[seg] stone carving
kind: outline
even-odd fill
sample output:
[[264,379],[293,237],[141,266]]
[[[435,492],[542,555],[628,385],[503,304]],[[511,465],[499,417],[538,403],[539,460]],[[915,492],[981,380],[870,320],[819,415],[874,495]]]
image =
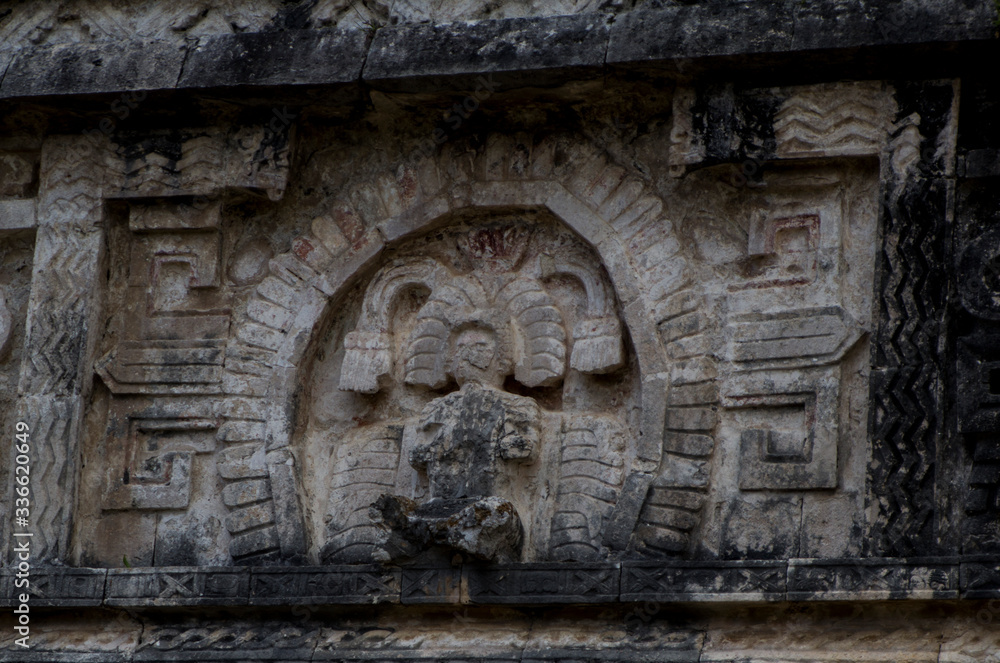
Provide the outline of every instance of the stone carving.
[[[221,231],[223,201],[233,192],[279,198],[287,182],[289,125],[243,126],[227,131],[210,130],[122,137],[115,151],[86,146],[102,158],[103,196],[128,200],[128,225],[112,232],[113,266],[123,265],[124,287],[116,283],[110,304],[111,322],[95,368],[111,395],[101,457],[90,465],[100,467],[100,513],[83,525],[84,555],[113,565],[128,557],[154,564],[218,564],[230,561],[230,548],[239,546],[226,533],[251,530],[259,540],[276,521],[263,455],[240,444],[248,438],[261,440],[259,419],[220,421],[219,403],[198,397],[222,395],[225,391],[223,369],[230,330],[230,289],[260,278],[261,265],[240,266],[238,277],[227,282],[224,264],[237,262]],[[222,479],[232,481],[220,491],[208,470],[217,469]],[[130,543],[114,534],[123,529],[130,530]]]
[[130,250],[131,270],[125,306],[130,315],[119,343],[98,365],[98,373],[115,394],[164,394],[221,393],[221,373],[230,312],[221,287],[219,218],[220,204],[215,203],[199,209],[183,205],[168,207],[133,206],[130,225],[133,235]]
[[[622,325],[616,312],[614,294],[593,258],[577,242],[546,227],[533,233],[530,225],[508,222],[452,231],[454,245],[438,257],[398,258],[379,271],[365,291],[357,326],[345,335],[339,388],[363,394],[408,390],[422,399],[454,384],[455,391],[428,399],[409,419],[353,431],[339,443],[352,450],[337,465],[329,506],[333,525],[325,553],[331,560],[361,560],[377,545],[377,555],[392,560],[418,557],[435,546],[460,551],[481,559],[504,562],[521,560],[526,538],[537,548],[547,539],[551,556],[562,559],[596,555],[624,480],[625,429],[613,415],[547,412],[538,399],[587,399],[587,376],[613,374],[625,365]],[[549,471],[555,494],[547,498],[524,484],[525,476],[540,476]],[[373,520],[387,532],[379,537],[365,514],[371,504]],[[407,297],[418,297],[411,313],[399,316]],[[404,488],[408,480],[418,492],[389,493],[386,487]],[[534,505],[516,494],[526,491],[542,502]]]
[[[229,132],[198,131],[180,140],[173,134],[144,135],[117,152],[111,166],[115,182],[120,188],[119,197],[130,199],[166,196],[214,196],[226,189],[246,189],[264,192],[272,200],[280,199],[287,183],[289,160],[289,138],[292,128],[287,119],[276,123],[238,127]],[[149,220],[139,221],[139,226],[151,230],[156,228],[156,212],[152,212]],[[184,227],[198,228],[196,215]],[[168,220],[168,226],[177,227],[176,220]]]
[[801,600],[820,595],[843,600],[883,600],[896,596],[929,599],[952,599],[958,597],[959,569],[954,565],[946,563],[924,562],[917,560],[902,560],[886,566],[878,560],[856,560],[836,562],[814,560],[790,561],[788,571],[788,595],[790,599]]
[[[915,550],[931,551],[937,524],[940,536],[949,536],[950,518],[935,512],[935,482],[956,483],[962,471],[937,465],[939,439],[943,431],[941,363],[944,301],[949,242],[943,224],[953,185],[949,177],[955,152],[955,87],[950,81],[889,85],[879,82],[860,82],[771,89],[708,88],[676,97],[682,116],[671,163],[678,176],[722,160],[743,165],[732,177],[735,185],[765,183],[760,175],[784,158],[833,158],[846,168],[849,157],[873,157],[881,161],[886,192],[880,217],[882,254],[876,279],[877,315],[869,324],[864,307],[849,306],[836,291],[837,280],[826,280],[826,295],[792,307],[841,307],[864,330],[871,329],[875,349],[870,381],[872,458],[865,489],[871,491],[875,510],[870,521],[872,536],[867,542],[873,554],[912,554]],[[741,278],[784,281],[788,292],[805,288],[807,280],[822,287],[824,265],[834,258],[823,248],[827,230],[844,224],[829,224],[829,215],[802,206],[792,211],[777,198],[769,198],[773,209],[745,225],[750,239],[745,260],[740,266]],[[844,247],[858,245],[853,235],[839,231]],[[819,235],[809,230],[809,216],[819,218]],[[868,283],[855,280],[855,292],[867,292]],[[786,514],[790,517],[803,506],[789,503]],[[768,227],[774,227],[774,246],[768,246]],[[862,233],[873,243],[877,240],[868,230]],[[781,233],[791,241],[782,249]]]
[[[123,305],[141,311],[97,366],[112,395],[107,439],[118,452],[106,454],[105,510],[192,510],[198,491],[186,478],[199,463],[215,462],[224,483],[210,512],[229,532],[221,541],[240,562],[308,554],[308,520],[299,501],[315,495],[330,522],[311,553],[333,561],[370,561],[377,545],[391,560],[418,556],[437,545],[498,561],[599,558],[607,554],[671,555],[691,551],[689,533],[700,527],[717,435],[724,435],[740,461],[734,476],[741,491],[838,489],[838,439],[847,434],[833,426],[818,428],[843,402],[841,366],[870,326],[852,285],[841,287],[843,222],[823,204],[809,205],[794,190],[827,192],[838,185],[825,171],[814,187],[782,174],[747,219],[744,255],[719,269],[722,278],[701,282],[710,269],[689,265],[663,218],[663,205],[616,166],[598,158],[584,173],[564,174],[567,189],[585,193],[622,239],[607,240],[604,226],[594,225],[593,243],[524,231],[536,222],[446,222],[442,227],[463,227],[450,246],[409,252],[398,243],[412,223],[391,188],[370,192],[385,211],[348,195],[335,220],[318,217],[285,255],[269,259],[269,247],[223,237],[218,191],[209,189],[206,172],[219,168],[216,185],[256,191],[283,190],[266,176],[232,179],[229,165],[242,159],[222,134],[211,132],[194,139],[144,145],[133,162],[111,157],[110,194],[129,199],[128,249],[135,267]],[[325,439],[338,455],[329,470],[305,472],[292,433],[305,416],[287,395],[306,354],[321,343],[308,323],[346,292],[344,282],[375,261],[385,266],[348,300],[334,386],[354,394],[346,410],[355,413]],[[513,421],[534,403],[532,453],[518,459],[503,450],[502,436],[481,429],[486,464],[466,468],[420,418],[440,427],[475,407],[456,396],[480,388],[501,394],[497,408]],[[486,185],[530,171],[491,142],[467,165],[449,152],[438,165],[466,169]],[[159,399],[224,393],[226,400],[187,420]],[[539,473],[551,483],[537,513],[507,493]],[[638,289],[625,277],[612,284],[601,262],[620,272],[623,246],[630,266],[650,269],[650,283]],[[629,325],[647,315],[660,322],[658,337],[637,356]],[[482,469],[503,481],[451,491],[441,477]],[[229,293],[252,287],[252,293],[229,340]],[[476,379],[459,375],[484,362],[472,349],[493,344],[498,363]],[[380,541],[368,510],[385,493],[380,523],[404,536]],[[619,380],[624,396],[609,412],[600,398],[602,380]],[[152,200],[148,197],[204,190],[211,204]],[[476,521],[476,502],[494,530],[469,536],[458,523]],[[523,182],[496,195],[511,200],[542,195]],[[473,500],[445,514],[424,505],[438,498]],[[559,149],[532,144],[543,173]],[[171,445],[150,447],[151,425],[170,432]],[[251,248],[246,266],[234,256],[236,247]],[[166,153],[184,165],[174,172]]]
[[400,602],[404,604],[431,604],[452,603],[461,599],[462,572],[459,568],[440,567],[430,568],[410,567],[402,569],[401,580]]
[[[937,457],[943,422],[940,414],[944,400],[942,390],[945,289],[950,252],[946,219],[952,187],[947,175],[946,155],[954,152],[956,114],[953,107],[956,91],[952,82],[946,82],[904,85],[895,91],[900,118],[919,113],[922,151],[919,170],[912,168],[896,173],[888,185],[887,206],[883,215],[883,259],[875,287],[878,297],[878,324],[875,330],[871,386],[872,418],[872,456],[869,467],[870,482],[879,514],[872,523],[872,551],[879,555],[929,554],[934,548]],[[906,142],[890,146],[908,150]],[[894,153],[883,154],[883,160],[893,159]],[[925,151],[928,144],[942,148]],[[931,126],[934,133],[925,135]]]
[[836,366],[821,370],[804,372],[796,375],[757,376],[740,384],[750,393],[727,393],[723,399],[723,406],[746,411],[736,415],[743,428],[740,439],[740,463],[739,485],[742,490],[835,488],[837,484],[837,451],[838,439],[837,414],[840,376]]
[[554,559],[593,559],[600,555],[602,542],[597,536],[604,528],[604,523],[609,522],[619,497],[618,493],[625,479],[624,460],[626,445],[621,424],[612,417],[586,414],[577,414],[564,420],[562,426],[558,486],[551,533],[551,554]]
[[99,281],[104,239],[105,212],[99,196],[103,186],[103,170],[92,162],[93,147],[78,138],[57,137],[49,140],[41,160],[38,222],[24,346],[15,419],[27,423],[34,436],[33,481],[33,560],[62,560],[67,555],[72,526],[82,416],[91,381],[92,354],[96,338],[99,291],[91,285]]
[[998,255],[996,248],[1000,235],[996,227],[989,227],[969,239],[962,251],[958,261],[958,269],[963,278],[963,287],[959,294],[963,307],[969,312],[979,318],[989,320],[1000,320],[1000,282],[997,277],[996,266]]
[[717,334],[714,308],[692,289],[685,289],[667,300],[659,327],[672,363],[666,416],[663,423],[666,451],[660,474],[650,483],[648,498],[639,515],[636,531],[636,550],[644,555],[659,557],[686,552],[690,546],[689,533],[700,523],[704,493],[708,486],[708,464],[716,445],[717,407],[719,399],[718,370],[714,347]]
[[368,567],[352,565],[342,567],[332,566],[322,567],[255,569],[251,578],[250,602],[255,605],[315,605],[332,602],[367,604],[383,602],[398,602],[400,598],[401,569],[378,566]]
[[619,595],[619,569],[606,566],[561,563],[563,564],[541,564],[531,568],[499,566],[472,568],[468,570],[468,591],[470,600],[475,603],[493,603],[538,604],[563,602],[592,603],[616,601]]
[[233,647],[232,642],[238,639],[240,650],[246,652],[268,652],[279,651],[284,655],[303,657],[311,655],[316,647],[315,642],[320,636],[321,631],[318,625],[308,624],[304,627],[288,623],[246,624],[234,628],[227,623],[198,628],[182,625],[161,627],[150,633],[148,639],[144,639],[136,649],[141,655],[152,659],[182,656],[190,652],[211,661],[221,651],[231,655]]
[[[731,325],[731,333],[727,350],[727,358],[735,364],[777,367],[798,363],[804,358],[809,358],[816,362],[839,359],[858,340],[860,333],[858,326],[848,312],[838,306],[833,307],[793,309],[774,314],[747,313],[734,316]],[[770,285],[789,285],[781,282],[771,282]]]
[[222,509],[223,498],[205,474],[218,447],[219,422],[210,402],[180,400],[175,397],[219,394],[230,313],[221,267],[220,203],[207,200],[194,204],[163,202],[155,204],[132,202],[129,206],[129,223],[119,250],[128,257],[128,280],[115,313],[116,342],[95,367],[111,394],[104,445],[101,520],[97,525],[98,538],[115,525],[151,512],[150,526],[133,526],[136,538],[119,554],[120,543],[106,542],[94,546],[92,554],[120,559],[122,554],[140,559],[153,554],[153,564],[218,563],[226,559],[225,540],[218,540],[223,521],[248,517],[241,502],[227,516]]
[[217,424],[213,419],[177,416],[172,418],[146,418],[122,413],[127,423],[125,436],[112,438],[115,443],[110,445],[103,505],[105,509],[178,509],[188,507],[191,497],[191,476],[195,454],[212,453],[215,448],[215,431]]
[[777,145],[776,150],[778,158],[794,158],[812,156],[838,156],[869,155],[877,152],[887,139],[888,117],[887,110],[893,106],[891,92],[880,82],[857,82],[812,86],[800,89],[786,100],[774,116],[774,132]]
[[230,600],[238,600],[248,595],[249,576],[237,570],[214,570],[210,572],[195,567],[189,568],[176,567],[168,571],[146,570],[121,570],[114,573],[108,578],[105,600],[106,605],[171,605],[175,606],[224,604]]
[[430,500],[420,505],[405,497],[384,495],[373,505],[378,514],[376,522],[385,525],[391,533],[389,541],[382,546],[390,558],[413,556],[431,544],[445,545],[481,558],[496,561],[513,561],[519,557],[522,540],[522,525],[516,510],[510,502],[494,496],[496,491],[509,487],[496,485],[504,476],[499,466],[503,462],[525,462],[535,457],[540,435],[540,410],[532,399],[499,390],[504,373],[493,332],[482,328],[470,327],[460,332],[454,340],[452,364],[448,372],[460,385],[459,391],[431,401],[424,409],[412,434],[418,439],[410,445],[409,461],[413,467],[425,473],[428,479]]
[[[663,237],[662,204],[642,194],[621,168],[601,161],[566,186],[599,197],[598,209],[615,219],[635,263],[656,271],[655,286],[640,305],[626,278],[618,284],[632,303],[623,306],[592,247],[545,232],[558,249],[546,250],[540,235],[523,232],[532,223],[471,224],[446,248],[409,253],[394,244],[368,287],[358,291],[352,329],[344,329],[335,385],[356,395],[349,408],[360,421],[329,434],[338,454],[319,497],[331,525],[319,539],[330,561],[368,561],[378,543],[391,559],[418,556],[434,543],[495,560],[594,559],[614,550],[656,555],[684,553],[701,520],[716,435],[725,430],[741,461],[736,473],[742,491],[836,488],[838,429],[815,429],[839,401],[838,365],[854,349],[867,324],[857,302],[844,302],[838,289],[841,231],[826,209],[772,195],[749,218],[744,256],[728,267],[735,276],[709,285],[710,298],[684,274],[685,259]],[[297,450],[289,445],[295,411],[266,410],[312,338],[298,326],[340,291],[334,280],[372,259],[382,246],[347,217],[311,223],[312,234],[295,239],[290,253],[268,260],[267,250],[254,248],[255,264],[234,271],[233,255],[221,237],[219,208],[145,200],[142,196],[199,187],[198,178],[167,174],[154,149],[145,151],[147,166],[126,169],[110,189],[130,200],[129,245],[136,265],[126,302],[146,312],[97,367],[113,396],[114,446],[129,451],[108,455],[106,510],[191,510],[198,490],[185,481],[187,463],[215,462],[225,483],[219,497],[231,555],[241,561],[305,549]],[[504,416],[521,411],[518,397],[537,406],[535,455],[510,458],[490,433],[485,468],[516,486],[540,471],[550,482],[540,513],[526,513],[504,485],[480,486],[461,496],[430,479],[464,467],[420,429],[420,417],[442,421],[473,406],[448,392],[467,393],[476,385],[500,393]],[[611,413],[596,396],[604,379],[628,384],[637,369],[623,320],[643,316],[651,308],[671,362],[645,374],[641,396],[634,382]],[[226,391],[227,402],[189,420],[156,406],[141,413],[116,401],[141,396],[213,395]],[[401,498],[384,509],[413,540],[380,541],[368,509],[383,493]],[[478,499],[484,515],[498,523],[492,551],[458,532]],[[256,286],[238,328],[230,335],[226,273],[239,288]],[[473,500],[432,523],[421,505],[446,494]],[[458,374],[483,362],[470,348],[493,345],[501,361],[476,380]],[[172,447],[150,448],[148,424],[155,421],[175,439]],[[453,343],[465,333],[470,340],[468,361],[456,363]],[[626,413],[625,400],[641,398],[641,422]],[[655,435],[637,435],[637,428],[668,431],[662,447]],[[337,251],[348,251],[350,267],[336,272]],[[488,144],[477,174],[500,149]],[[511,177],[518,164],[505,162],[498,177]],[[388,237],[400,232],[391,216],[383,225]],[[210,150],[190,163],[219,163]],[[652,398],[661,385],[668,401],[658,408]],[[787,418],[761,423],[772,410]],[[488,266],[476,273],[468,267],[477,260]],[[802,187],[780,181],[774,191]]]
[[959,476],[965,475],[968,489],[964,499],[966,521],[962,530],[962,541],[965,552],[993,552],[1000,549],[1000,542],[995,525],[1000,509],[997,498],[1000,493],[1000,463],[996,434],[1000,427],[1000,359],[997,342],[1000,335],[1000,283],[997,279],[997,250],[989,241],[997,237],[997,216],[1000,206],[991,180],[975,178],[960,189],[956,229],[956,282],[960,284],[959,293],[960,306],[956,310],[951,323],[956,337],[957,431],[964,439],[968,457]]
[[820,218],[816,215],[804,215],[795,217],[773,218],[762,214],[751,220],[747,251],[748,258],[745,271],[749,287],[760,288],[801,285],[815,281],[820,237]]
[[[583,391],[574,386],[577,375],[591,375],[571,369],[566,403],[591,411],[632,398],[641,399],[641,415],[628,423],[627,444],[636,446],[624,463],[625,485],[603,533],[593,533],[597,546],[620,552],[643,543],[632,536],[657,467],[692,466],[692,452],[703,466],[712,448],[680,445],[665,451],[659,431],[663,430],[667,381],[666,357],[652,320],[679,307],[698,308],[697,292],[677,293],[688,284],[688,260],[674,238],[661,201],[642,182],[584,143],[563,139],[494,136],[478,151],[457,143],[433,158],[375,179],[360,176],[346,187],[331,210],[313,219],[308,232],[294,240],[290,251],[270,261],[271,274],[261,281],[247,306],[247,319],[237,321],[227,353],[224,383],[229,398],[226,417],[239,428],[263,429],[262,437],[231,438],[245,462],[258,457],[268,469],[274,509],[289,516],[276,518],[275,527],[234,534],[232,548],[235,558],[250,555],[302,555],[311,540],[324,542],[322,559],[361,562],[371,559],[372,540],[364,511],[374,498],[354,501],[352,497],[396,476],[388,468],[356,486],[346,473],[351,468],[359,478],[369,462],[390,464],[401,443],[387,442],[398,434],[385,434],[356,397],[337,404],[313,403],[311,416],[321,428],[334,428],[339,441],[328,471],[299,464],[331,445],[307,430],[308,441],[299,452],[293,446],[293,432],[303,414],[303,397],[297,389],[314,375],[335,375],[334,381],[314,386],[313,394],[338,392],[342,360],[321,371],[312,371],[309,356],[330,314],[329,296],[339,301],[360,271],[373,267],[380,254],[403,237],[437,226],[448,209],[506,207],[513,199],[560,219],[591,244],[604,262],[620,302],[619,317],[628,322],[630,336],[645,349],[633,362],[643,380],[597,401],[577,398],[602,383],[591,380]],[[672,541],[670,555],[687,548],[690,531],[697,525],[704,482],[687,469],[659,479],[667,488],[690,492],[657,510],[672,520],[666,527],[648,523],[645,532]],[[346,501],[316,530],[304,519],[295,475],[300,467],[305,500],[329,503],[329,495],[309,496],[313,484],[331,487],[330,495],[343,495]],[[677,390],[678,413],[716,400],[700,383],[690,390]],[[475,200],[454,197],[459,182],[477,182]],[[368,360],[378,360],[378,330],[370,330]],[[402,402],[392,389],[378,392],[373,402]],[[566,168],[562,156],[590,164],[585,173]],[[709,345],[697,343],[687,350],[702,358],[712,352]],[[526,540],[525,554],[547,556],[547,543],[535,548]],[[331,411],[356,411],[355,419],[329,419]],[[375,457],[360,452],[378,446],[386,454]],[[402,372],[398,347],[391,365]],[[619,355],[610,345],[609,371]],[[646,280],[657,285],[648,291],[636,287]],[[403,397],[408,417],[418,414]],[[405,384],[402,373],[389,382],[393,385]],[[569,320],[566,332],[575,334],[575,320]],[[384,449],[373,441],[386,435]],[[551,533],[538,533],[537,541],[547,540]]]
[[[634,2],[630,0],[260,0],[112,3],[107,0],[62,0],[0,7],[0,431],[23,419],[32,431],[32,520],[27,527],[10,518],[10,494],[0,501],[0,607],[21,603],[12,526],[31,528],[32,652],[0,634],[2,660],[548,660],[988,660],[1000,647],[992,600],[1000,594],[1000,261],[1000,86],[958,63],[998,50],[992,2]],[[768,87],[783,80],[837,80],[888,52],[897,80]],[[676,603],[714,603],[678,623]],[[962,71],[959,80],[919,80],[928,59],[939,77]],[[0,457],[0,484],[15,478],[9,457]],[[275,128],[299,116],[296,158],[293,132]]]
[[[741,431],[739,485],[742,490],[837,488],[838,413],[841,376],[837,365],[857,342],[863,330],[844,304],[865,316],[864,294],[859,302],[843,296],[842,235],[848,222],[834,205],[818,213],[783,216],[763,212],[751,220],[742,278],[729,286],[729,317],[725,331],[729,364],[723,394],[723,406],[731,409]],[[780,208],[791,203],[777,200],[771,206]]]

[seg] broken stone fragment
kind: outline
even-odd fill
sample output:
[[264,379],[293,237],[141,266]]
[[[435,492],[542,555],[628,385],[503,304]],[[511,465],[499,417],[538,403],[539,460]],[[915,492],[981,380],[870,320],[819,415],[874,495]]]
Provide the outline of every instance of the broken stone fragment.
[[540,409],[534,400],[474,383],[467,383],[458,391],[433,401],[425,407],[418,429],[422,442],[411,451],[410,464],[428,474],[432,497],[451,499],[486,496],[494,492],[497,475],[502,472],[501,461],[525,462],[534,456],[540,434]]
[[371,520],[383,528],[387,534],[379,555],[383,561],[397,562],[412,558],[422,552],[438,547],[467,554],[482,560],[500,563],[514,562],[520,559],[523,531],[520,519],[513,505],[508,501],[498,497],[451,499],[433,499],[420,505],[406,497],[383,494],[370,508]]

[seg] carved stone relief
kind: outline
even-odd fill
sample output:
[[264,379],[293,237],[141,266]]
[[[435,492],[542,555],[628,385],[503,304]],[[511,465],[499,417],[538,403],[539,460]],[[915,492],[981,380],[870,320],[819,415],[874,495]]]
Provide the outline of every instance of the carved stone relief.
[[[836,0],[770,3],[609,0],[180,0],[145,3],[65,0],[0,7],[0,430],[24,420],[31,432],[31,521],[26,527],[10,514],[14,454],[0,455],[0,605],[19,604],[15,528],[31,529],[31,652],[23,654],[6,617],[0,660],[552,660],[986,660],[1000,647],[991,601],[1000,593],[1000,87],[965,62],[998,49],[993,3],[953,0],[847,3]],[[895,80],[852,81],[852,73],[896,71]],[[679,621],[677,606],[714,603]]]
[[230,564],[230,532],[273,521],[273,513],[250,491],[223,490],[221,484],[229,472],[222,458],[233,426],[222,426],[223,369],[229,335],[233,292],[243,293],[266,273],[269,244],[255,233],[244,233],[241,245],[227,240],[222,225],[224,200],[263,194],[272,199],[280,198],[287,174],[287,135],[259,127],[240,127],[228,133],[209,131],[192,132],[182,137],[153,135],[106,153],[107,197],[127,200],[113,207],[109,234],[110,268],[108,322],[94,367],[102,385],[95,396],[87,422],[90,445],[84,452],[90,468],[83,478],[85,491],[101,496],[82,508],[77,538],[80,558],[103,565]]
[[98,373],[115,394],[217,394],[221,392],[221,370],[229,327],[229,307],[222,288],[220,220],[220,204],[206,203],[203,210],[184,205],[131,206],[129,225],[131,232],[129,281],[125,307],[129,319],[117,346],[98,363]]
[[747,230],[742,248],[736,233],[732,253],[733,259],[723,269],[727,277],[719,285],[724,315],[721,320],[718,379],[721,395],[718,436],[721,449],[709,489],[716,499],[731,495],[708,516],[702,544],[720,556],[770,557],[856,554],[859,541],[837,535],[829,528],[830,512],[852,513],[861,518],[865,481],[854,440],[865,439],[864,407],[868,359],[865,340],[871,329],[871,284],[874,280],[876,221],[874,173],[862,164],[852,165],[774,168],[765,176],[762,188],[747,195],[734,221]]
[[[398,449],[403,432],[395,421],[344,447],[344,458],[326,463],[313,443],[300,444],[300,427],[307,426],[317,404],[299,391],[311,374],[339,375],[339,370],[318,371],[312,359],[326,326],[344,309],[343,299],[359,278],[366,281],[403,238],[422,235],[441,225],[453,209],[457,222],[477,210],[516,207],[560,220],[584,239],[605,266],[619,304],[619,327],[625,321],[632,341],[645,349],[635,356],[642,384],[632,416],[631,450],[624,455],[624,486],[605,524],[600,545],[620,554],[633,545],[632,534],[658,467],[693,461],[670,448],[668,464],[661,436],[667,411],[664,349],[652,323],[653,317],[677,306],[696,306],[696,296],[676,294],[686,283],[686,258],[662,215],[663,206],[642,182],[580,140],[497,136],[478,150],[456,142],[436,157],[377,178],[359,175],[325,213],[313,219],[309,232],[292,241],[291,251],[270,260],[270,274],[258,285],[246,308],[247,318],[237,321],[228,350],[224,383],[229,395],[223,428],[233,433],[220,459],[237,483],[241,472],[266,472],[275,517],[273,525],[234,535],[231,548],[236,559],[273,555],[322,560],[322,547],[329,537],[316,511],[330,499],[315,492],[329,489],[331,465],[345,471],[341,463],[362,463],[389,472],[400,465]],[[616,346],[605,341],[615,322],[604,320],[608,295],[587,278],[589,309],[580,319],[595,318],[591,327],[564,323],[567,332],[580,338],[579,368],[598,369],[601,361],[619,362]],[[682,504],[662,507],[677,527],[645,526],[652,536],[667,535],[675,551],[686,548],[700,502],[696,480],[687,471],[671,472],[659,481],[669,489],[693,490]],[[346,346],[359,351],[351,361],[373,369],[357,386],[370,390],[393,355],[384,352],[386,342],[380,331],[352,336]],[[338,379],[313,390],[347,400],[321,409],[344,410],[356,407],[349,392],[341,392]],[[339,510],[343,517],[353,513],[359,527],[372,528],[367,499]],[[572,266],[542,264],[536,273],[580,272]],[[512,378],[534,381],[530,365],[520,361]],[[357,560],[371,560],[371,540],[356,547]],[[584,173],[565,167],[578,157],[591,165]],[[539,373],[534,390],[559,380]],[[587,403],[584,389],[578,409],[605,407]],[[639,271],[647,273],[649,288],[640,287]],[[395,480],[383,477],[381,486],[391,486]],[[710,453],[703,446],[695,455]],[[394,384],[407,384],[397,375]]]
[[[119,290],[120,301],[113,302],[115,345],[97,363],[97,372],[110,394],[103,446],[100,512],[95,538],[102,543],[84,551],[84,555],[110,557],[112,548],[139,564],[216,564],[228,562],[227,542],[222,524],[227,514],[217,487],[213,460],[219,423],[210,400],[191,400],[191,396],[221,394],[221,377],[230,312],[221,263],[220,203],[206,200],[195,206],[183,203],[129,204],[127,228],[120,228],[114,250],[127,256],[126,282]],[[123,528],[134,529],[131,541],[115,543],[115,532]]]
[[[33,243],[31,236],[23,232],[0,235],[0,425],[6,430],[13,430],[16,422],[17,391],[20,368],[23,357],[23,347],[32,269]],[[6,481],[8,486],[13,483],[9,473],[13,458],[12,454],[5,452],[0,457],[0,480]],[[2,523],[0,527],[0,535],[6,534],[9,523]]]
[[[112,208],[115,264],[128,264],[127,274],[109,303],[112,319],[95,365],[102,384],[89,425],[103,445],[87,481],[102,497],[80,532],[141,531],[140,560],[148,564],[211,563],[430,561],[456,553],[496,562],[676,556],[777,557],[799,554],[852,554],[857,541],[834,536],[830,514],[863,509],[862,456],[853,440],[864,439],[866,359],[874,266],[875,168],[852,148],[832,162],[776,167],[755,187],[719,189],[712,172],[691,173],[679,189],[703,208],[668,207],[642,181],[578,138],[494,137],[478,148],[453,143],[433,158],[378,179],[362,174],[276,258],[269,240],[228,226],[223,207],[230,189],[276,198],[284,189],[287,157],[264,132],[248,128],[230,136],[208,131],[177,143],[150,140],[145,157],[107,156],[106,198],[125,200]],[[185,559],[154,555],[161,541],[184,541]],[[112,564],[121,554],[93,555],[83,542],[82,557]],[[774,536],[749,536],[759,522]]]
[[997,222],[1000,211],[994,183],[988,179],[978,179],[967,183],[960,191],[959,220],[956,230],[956,275],[960,285],[959,303],[952,322],[956,337],[958,425],[957,433],[969,458],[965,467],[967,490],[962,507],[967,517],[962,538],[966,552],[994,552],[1000,549],[1000,533],[997,529],[997,518],[1000,513],[1000,457],[997,452],[996,434],[1000,427],[1000,357],[997,343],[1000,333],[1000,283],[997,279]]
[[[228,495],[253,494],[262,517],[246,532],[232,532],[234,557],[277,554],[334,562],[428,559],[452,550],[491,560],[595,559],[609,554],[783,556],[805,549],[844,555],[856,550],[857,540],[837,533],[837,514],[863,509],[863,459],[853,440],[865,438],[865,338],[870,328],[876,208],[873,167],[863,159],[776,169],[760,188],[714,193],[700,212],[673,225],[664,218],[664,205],[618,167],[571,141],[522,142],[526,157],[503,136],[472,153],[457,145],[422,170],[397,170],[392,178],[357,183],[328,217],[318,217],[285,255],[274,258],[232,335],[223,383],[231,397],[219,432],[230,442],[219,457]],[[553,305],[552,335],[510,334],[498,320],[519,320],[520,291],[542,311]],[[592,391],[604,372],[633,375],[632,403],[615,414]],[[553,253],[516,229],[526,225],[558,228],[564,222],[585,239]],[[527,458],[505,457],[501,422],[510,418],[526,431]],[[517,504],[532,492],[508,490],[534,471],[549,479],[541,509]],[[578,151],[594,164],[584,173],[554,171],[552,155]],[[566,280],[579,284],[573,315],[552,288]],[[470,182],[469,199],[441,196],[444,181]],[[519,220],[490,208],[512,204],[539,206]],[[783,536],[747,540],[750,525],[761,522]],[[469,483],[470,466],[504,479]],[[478,428],[459,426],[465,412],[480,412]],[[586,491],[574,470],[594,462]],[[531,344],[547,348],[545,363],[532,364]],[[472,232],[478,226],[500,228],[489,241]],[[628,247],[627,263],[615,256],[616,246]],[[603,227],[586,209],[613,220]],[[477,379],[458,378],[473,368],[482,373]],[[659,322],[657,338],[643,319]],[[647,272],[633,282],[629,267]],[[694,175],[690,187],[711,186]],[[629,343],[644,350],[628,359]],[[308,378],[312,393],[297,391]],[[510,257],[489,254],[501,246]]]
[[629,405],[636,397],[635,360],[626,358],[627,339],[612,288],[595,254],[553,220],[534,215],[484,214],[478,224],[460,223],[400,247],[364,290],[354,328],[330,330],[326,360],[317,368],[311,446],[330,449],[328,495],[324,558],[334,562],[419,558],[433,551],[459,551],[486,560],[592,558],[598,555],[624,479],[628,441],[635,438],[635,422],[629,426]]

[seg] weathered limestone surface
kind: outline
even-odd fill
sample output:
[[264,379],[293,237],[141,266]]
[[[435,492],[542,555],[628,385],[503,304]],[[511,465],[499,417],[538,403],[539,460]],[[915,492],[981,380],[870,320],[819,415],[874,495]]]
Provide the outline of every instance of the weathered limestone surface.
[[[71,1],[0,6],[0,435],[6,445],[0,455],[0,661],[319,660],[998,661],[997,602],[1000,597],[1000,261],[1000,86],[980,69],[998,58],[997,10],[990,1],[574,2],[97,2]],[[10,611],[30,592],[32,648],[17,645]],[[20,584],[15,532],[31,534],[30,587]],[[29,458],[30,507],[16,488]],[[13,445],[27,426],[28,455]]]

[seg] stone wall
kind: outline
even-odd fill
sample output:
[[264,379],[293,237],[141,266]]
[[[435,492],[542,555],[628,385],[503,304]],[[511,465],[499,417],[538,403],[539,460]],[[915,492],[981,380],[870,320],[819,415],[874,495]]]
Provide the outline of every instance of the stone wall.
[[[0,643],[3,661],[311,660],[999,661],[994,604],[1000,593],[997,416],[1000,283],[995,278],[1000,89],[981,69],[997,58],[996,10],[989,2],[398,2],[12,3],[0,15],[0,425],[11,447],[0,455],[0,604],[31,607],[31,648],[22,647],[7,608]],[[21,599],[24,541],[29,540],[29,601]]]

